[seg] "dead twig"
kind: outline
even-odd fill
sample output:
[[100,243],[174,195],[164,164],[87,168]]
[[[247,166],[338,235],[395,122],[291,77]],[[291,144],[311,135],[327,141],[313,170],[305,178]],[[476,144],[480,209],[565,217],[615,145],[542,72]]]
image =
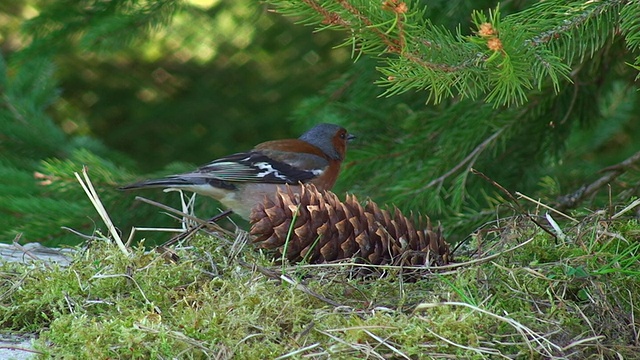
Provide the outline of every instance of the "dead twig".
[[606,186],[640,161],[640,150],[630,157],[619,163],[605,168],[600,171],[600,173],[607,173],[590,184],[584,185],[579,189],[569,194],[559,197],[554,207],[561,211],[574,208],[586,198],[590,196],[605,186]]
[[[510,201],[514,204],[519,212],[523,214],[532,222],[539,227],[544,231],[552,236],[556,237],[556,235],[544,226],[537,221],[532,215],[528,213],[520,203],[516,197],[512,193],[497,182],[478,170],[471,168],[470,170],[472,174],[480,177],[505,194]],[[515,192],[515,195],[528,200],[536,203],[541,206],[548,208],[553,211],[555,210],[532,199],[518,192]],[[567,215],[561,214],[565,216]]]
[[525,212],[524,211],[521,205],[516,197],[508,190],[494,180],[488,177],[488,176],[474,168],[471,168],[470,171],[473,174],[480,177],[492,185],[497,188],[507,196],[518,208],[521,212]]
[[5,346],[0,346],[0,349],[4,349],[14,351],[21,351],[36,354],[40,355],[44,355],[44,353],[40,351],[23,347]]
[[160,246],[163,247],[167,247],[172,245],[178,242],[186,239],[190,237],[198,231],[203,229],[209,224],[215,224],[219,220],[228,217],[232,212],[230,209],[216,215],[209,219],[206,223],[202,223],[186,231],[175,236]]

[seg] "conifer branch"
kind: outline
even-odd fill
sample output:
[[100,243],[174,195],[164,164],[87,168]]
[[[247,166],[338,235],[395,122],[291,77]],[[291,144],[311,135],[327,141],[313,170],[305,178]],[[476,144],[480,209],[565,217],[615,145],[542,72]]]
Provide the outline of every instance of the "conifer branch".
[[14,105],[12,102],[12,100],[6,93],[2,93],[2,99],[4,100],[4,104],[5,106],[10,112],[15,119],[18,120],[25,125],[28,124],[28,123],[22,114],[18,110]]
[[600,15],[611,8],[626,4],[632,2],[629,0],[613,0],[611,1],[603,1],[598,3],[595,8],[586,11],[574,17],[572,17],[564,21],[560,24],[531,38],[524,41],[524,45],[530,45],[534,47],[542,45],[565,36],[567,33],[576,29],[583,25],[590,20]]
[[446,179],[459,170],[468,163],[467,168],[472,168],[474,164],[475,160],[481,152],[485,150],[489,144],[495,140],[504,130],[504,128],[502,128],[487,138],[465,157],[465,158],[444,174],[437,178],[431,181],[423,187],[417,190],[416,192],[421,192],[437,184],[443,183]]
[[[445,64],[440,64],[424,61],[420,53],[413,51],[407,51],[407,46],[406,35],[404,28],[405,14],[408,10],[405,3],[398,0],[387,0],[382,5],[383,9],[389,10],[395,13],[396,19],[395,25],[398,30],[398,39],[394,39],[388,32],[383,31],[365,14],[346,0],[339,0],[338,3],[343,9],[356,18],[362,23],[363,27],[372,32],[386,47],[385,52],[398,55],[425,68],[447,72],[452,72],[458,70],[458,67]],[[334,25],[338,25],[348,30],[353,30],[353,24],[342,17],[339,13],[329,11],[314,0],[303,0],[308,6],[323,17],[322,24]]]
[[351,27],[349,23],[340,17],[339,13],[329,11],[313,0],[303,0],[304,4],[305,3],[324,18],[321,24],[330,25],[338,25],[346,28]]
[[[478,29],[475,34],[467,36],[455,35],[430,23],[420,10],[412,9],[403,0],[386,0],[381,5],[355,0],[322,1],[318,0],[302,0],[303,5],[275,0],[270,1],[285,14],[306,17],[308,21],[336,27],[349,31],[353,36],[349,42],[360,51],[377,57],[394,55],[385,59],[387,66],[378,69],[385,77],[378,83],[389,88],[384,95],[392,95],[416,88],[429,90],[437,103],[445,96],[459,95],[473,98],[478,94],[487,94],[486,101],[497,104],[519,104],[527,101],[527,92],[535,87],[541,88],[549,79],[557,93],[563,80],[568,80],[573,58],[582,59],[602,46],[614,34],[621,7],[631,4],[631,0],[615,0],[595,2],[569,2],[553,1],[540,3],[523,11],[501,18],[498,9],[490,15],[490,19],[478,12],[474,13],[474,22]],[[491,36],[482,35],[482,26],[492,26]],[[393,13],[394,18],[390,18],[384,13]],[[582,45],[576,46],[578,40]]]

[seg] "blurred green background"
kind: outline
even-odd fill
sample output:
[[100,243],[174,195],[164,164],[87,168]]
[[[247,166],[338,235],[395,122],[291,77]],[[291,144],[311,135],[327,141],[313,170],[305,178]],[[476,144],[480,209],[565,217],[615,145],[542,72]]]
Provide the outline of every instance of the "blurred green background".
[[[180,160],[200,165],[222,155],[246,149],[261,141],[282,137],[295,136],[304,130],[304,126],[295,127],[290,119],[292,110],[303,98],[320,90],[349,66],[349,49],[333,49],[342,36],[328,32],[312,34],[313,28],[295,25],[290,19],[268,12],[266,6],[251,0],[230,1],[198,0],[182,2],[167,26],[160,27],[145,37],[145,26],[130,34],[105,32],[104,39],[88,32],[91,26],[109,26],[113,21],[103,14],[104,19],[90,19],[82,8],[86,2],[25,0],[4,2],[0,5],[0,41],[5,58],[52,57],[60,97],[47,111],[69,136],[88,135],[99,138],[107,148],[125,153],[136,161],[141,173],[157,170],[171,162]],[[46,32],[46,44],[33,44],[31,34]],[[64,10],[70,13],[60,18]]]
[[[507,129],[499,140],[479,153],[472,164],[511,191],[522,191],[549,203],[602,176],[598,171],[638,152],[640,94],[637,90],[637,72],[630,65],[638,54],[628,49],[624,38],[607,20],[618,15],[609,13],[572,31],[558,45],[557,53],[570,53],[571,79],[562,79],[555,90],[547,79],[526,93],[527,102],[519,107],[495,106],[480,95],[476,100],[453,95],[436,104],[428,102],[429,91],[410,91],[384,98],[379,67],[394,55],[361,55],[344,44],[350,32],[318,31],[302,24],[310,19],[283,16],[272,11],[275,6],[252,0],[157,0],[17,0],[0,3],[0,135],[0,241],[38,241],[50,245],[83,241],[60,227],[68,226],[87,234],[104,227],[72,174],[86,165],[108,211],[125,235],[132,226],[176,226],[176,221],[160,214],[158,209],[133,201],[138,194],[179,208],[178,196],[157,191],[124,193],[114,190],[122,183],[184,171],[230,153],[245,150],[262,141],[297,136],[317,122],[341,123],[359,137],[348,152],[345,169],[334,190],[338,195],[348,191],[383,204],[394,204],[406,212],[421,212],[443,222],[449,240],[460,240],[507,208],[503,193],[458,164],[497,129]],[[472,11],[494,9],[498,1],[424,1],[410,2],[417,10],[425,5],[424,18],[450,36],[440,41],[453,41],[456,33],[473,36]],[[612,194],[625,201],[639,194],[640,172],[628,172],[613,183]],[[503,17],[535,6],[539,1],[504,1],[499,8]],[[605,190],[589,198],[584,207],[602,207],[610,201]],[[205,218],[217,212],[216,206],[204,200],[198,216]],[[150,235],[149,243],[165,241],[168,235]],[[445,174],[441,183],[425,186]],[[546,14],[551,28],[554,14]]]
[[[0,2],[0,52],[7,65],[0,116],[0,170],[6,181],[0,188],[0,224],[4,229],[1,241],[37,241],[50,245],[83,241],[60,227],[65,225],[88,234],[103,226],[72,174],[86,164],[105,205],[124,234],[132,226],[177,226],[174,221],[159,213],[158,209],[132,200],[139,194],[179,208],[178,196],[157,191],[126,193],[115,191],[116,186],[143,178],[184,171],[222,156],[247,149],[260,142],[277,138],[296,137],[307,129],[307,123],[292,121],[292,112],[305,97],[321,92],[328,82],[338,79],[351,63],[349,48],[336,48],[343,36],[334,32],[313,33],[313,28],[296,25],[294,20],[270,12],[265,4],[250,0],[129,1],[22,0]],[[201,217],[217,211],[217,203],[199,200]],[[50,182],[33,178],[33,173],[43,173],[55,181]],[[151,243],[167,240],[165,235],[151,236]]]

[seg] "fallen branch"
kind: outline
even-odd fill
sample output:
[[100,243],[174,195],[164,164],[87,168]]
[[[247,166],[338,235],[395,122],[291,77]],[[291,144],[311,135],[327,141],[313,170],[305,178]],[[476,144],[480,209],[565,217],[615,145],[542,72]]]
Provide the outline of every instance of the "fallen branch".
[[636,165],[636,163],[640,161],[640,151],[630,157],[619,163],[608,167],[601,170],[600,173],[607,173],[590,184],[584,185],[579,189],[570,194],[559,197],[554,207],[560,211],[574,208],[586,198],[590,196],[605,186],[609,184],[618,177],[624,173],[630,168]]

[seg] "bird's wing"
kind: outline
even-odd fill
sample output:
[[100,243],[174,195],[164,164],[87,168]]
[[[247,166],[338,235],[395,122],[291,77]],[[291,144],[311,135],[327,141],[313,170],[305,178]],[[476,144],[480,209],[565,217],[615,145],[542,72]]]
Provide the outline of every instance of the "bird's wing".
[[294,153],[286,151],[268,150],[262,150],[235,154],[214,161],[201,167],[194,172],[177,175],[184,178],[213,178],[230,182],[260,182],[282,184],[295,184],[313,179],[321,174],[329,163],[320,156],[306,153]]
[[328,165],[328,160],[313,154],[274,150],[254,150],[249,152],[239,153],[218,159],[191,172],[173,175],[164,178],[147,180],[121,187],[120,190],[126,190],[155,187],[192,189],[200,186],[227,189],[232,190],[236,188],[235,183],[249,182],[260,183],[287,184],[297,184],[301,182],[306,182],[321,175]]

